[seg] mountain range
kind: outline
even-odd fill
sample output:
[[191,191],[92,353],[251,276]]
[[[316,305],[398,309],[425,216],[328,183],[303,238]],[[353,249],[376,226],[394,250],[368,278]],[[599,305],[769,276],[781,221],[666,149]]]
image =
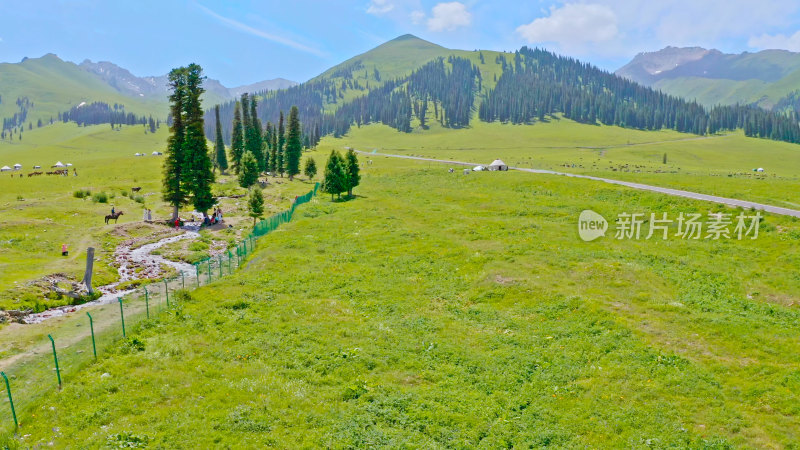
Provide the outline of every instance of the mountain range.
[[[18,99],[26,99],[34,106],[26,109],[26,122],[46,121],[71,108],[84,102],[102,101],[111,104],[115,103],[125,105],[126,109],[139,115],[151,114],[162,118],[166,117],[168,110],[167,75],[139,77],[134,75],[128,70],[110,62],[94,62],[86,60],[79,64],[63,60],[53,53],[37,58],[26,58],[18,63],[0,63],[0,117],[7,118],[20,113],[21,109],[17,103]],[[207,79],[204,85],[206,89],[203,100],[208,104],[221,103],[237,97],[246,92],[256,92],[287,88],[298,84],[294,81],[278,78],[243,86],[227,87],[217,80]]]
[[719,104],[754,104],[769,109],[800,88],[800,54],[784,50],[766,50],[754,53],[727,54],[717,50],[698,47],[667,47],[657,51],[638,54],[627,64],[616,71],[618,75],[670,94],[688,99],[694,99],[707,106]]

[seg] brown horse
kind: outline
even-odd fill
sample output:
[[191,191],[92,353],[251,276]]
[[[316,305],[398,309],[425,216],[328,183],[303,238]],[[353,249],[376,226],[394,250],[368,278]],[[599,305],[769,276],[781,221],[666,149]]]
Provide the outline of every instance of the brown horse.
[[115,223],[117,223],[119,216],[123,215],[123,213],[124,212],[120,211],[113,214],[107,215],[105,217],[105,223],[108,224],[111,219],[115,220]]

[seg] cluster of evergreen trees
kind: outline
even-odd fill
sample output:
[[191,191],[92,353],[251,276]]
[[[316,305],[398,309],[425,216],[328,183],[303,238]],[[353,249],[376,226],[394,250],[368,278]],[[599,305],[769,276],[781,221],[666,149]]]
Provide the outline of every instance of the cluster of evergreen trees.
[[[34,107],[34,103],[27,97],[18,97],[15,103],[18,109],[11,117],[2,119],[2,128],[0,129],[0,133],[2,133],[2,138],[5,139],[7,133],[10,139],[13,135],[17,127],[21,138],[21,134],[23,130],[23,126],[28,116],[29,110]],[[29,130],[33,125],[29,123]]]
[[73,107],[68,111],[58,114],[58,120],[66,123],[71,121],[76,123],[81,126],[104,124],[111,124],[112,128],[118,125],[150,125],[152,133],[160,125],[152,117],[138,116],[130,112],[126,112],[123,105],[114,104],[113,107],[103,102],[94,102],[92,103]]
[[[243,94],[240,101],[235,103],[232,130],[230,157],[230,165],[238,176],[240,186],[249,188],[256,182],[260,173],[269,172],[274,176],[287,174],[290,180],[300,173],[300,160],[303,147],[301,123],[299,117],[299,109],[295,106],[291,106],[287,133],[284,123],[284,114],[280,111],[277,127],[270,122],[263,128],[257,112],[257,97]],[[216,118],[215,143],[215,157],[217,166],[222,170],[227,169],[228,163],[224,150],[224,140],[218,105],[215,109]]]
[[648,130],[669,129],[703,135],[720,131],[743,128],[748,136],[755,136],[800,143],[800,129],[795,115],[776,113],[752,106],[719,106],[708,110],[695,102],[691,102],[656,91],[573,59],[559,56],[543,50],[524,47],[515,54],[513,65],[502,60],[504,70],[495,88],[489,91],[478,107],[480,120],[530,124],[558,113],[568,118],[582,123],[611,125]]
[[330,193],[333,201],[334,194],[341,198],[341,193],[347,192],[348,197],[352,197],[352,189],[360,184],[360,171],[357,156],[354,150],[350,149],[343,158],[335,149],[331,153],[326,164],[324,175],[324,179],[321,186],[322,192]]
[[162,192],[164,200],[173,206],[173,221],[177,218],[180,206],[191,203],[197,211],[201,211],[204,215],[216,203],[211,193],[211,186],[214,181],[214,175],[204,132],[204,117],[200,97],[204,90],[202,86],[203,81],[202,68],[195,63],[188,66],[173,69],[168,76],[169,81],[172,124],[165,157]]

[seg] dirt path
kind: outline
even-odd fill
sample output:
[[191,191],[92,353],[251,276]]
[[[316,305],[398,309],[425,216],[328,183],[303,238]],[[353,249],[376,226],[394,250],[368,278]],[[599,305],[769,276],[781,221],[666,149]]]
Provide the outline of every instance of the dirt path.
[[[800,217],[800,210],[796,210],[737,199],[722,197],[687,191],[618,180],[600,177],[540,169],[509,167],[509,169],[532,173],[556,175],[593,180],[643,190],[661,193],[669,195],[723,204],[730,206],[755,209],[786,216]],[[366,155],[382,156],[458,165],[474,167],[480,164],[477,163],[437,159],[362,151],[356,150],[356,152]],[[689,140],[695,140],[703,138],[690,138]]]

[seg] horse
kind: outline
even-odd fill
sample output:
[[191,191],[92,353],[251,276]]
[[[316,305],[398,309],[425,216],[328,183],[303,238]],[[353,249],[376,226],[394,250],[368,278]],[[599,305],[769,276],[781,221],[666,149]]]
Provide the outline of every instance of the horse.
[[117,223],[119,216],[123,215],[123,213],[124,212],[120,211],[113,214],[110,214],[105,216],[105,223],[108,224],[111,219],[115,220],[115,223]]

